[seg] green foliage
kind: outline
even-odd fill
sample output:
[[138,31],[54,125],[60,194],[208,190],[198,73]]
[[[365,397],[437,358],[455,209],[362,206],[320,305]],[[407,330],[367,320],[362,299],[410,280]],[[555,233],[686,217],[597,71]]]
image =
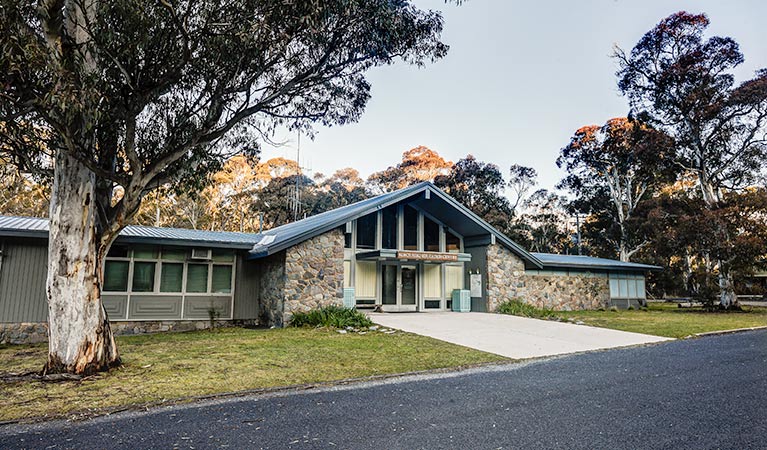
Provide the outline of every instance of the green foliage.
[[518,299],[512,299],[500,304],[497,311],[502,314],[512,315],[533,318],[548,318],[556,316],[555,311],[547,308],[539,309]]
[[298,312],[294,314],[291,320],[290,325],[294,327],[322,327],[343,328],[348,327],[363,328],[372,326],[373,322],[364,314],[353,308],[347,308],[336,306],[329,306],[321,308],[315,309],[306,312]]

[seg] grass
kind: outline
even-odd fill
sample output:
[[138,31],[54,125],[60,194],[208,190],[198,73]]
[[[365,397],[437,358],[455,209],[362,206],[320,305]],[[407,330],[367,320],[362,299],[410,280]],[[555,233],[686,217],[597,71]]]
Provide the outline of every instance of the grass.
[[[77,382],[47,383],[32,381],[9,383],[0,382],[0,421],[21,419],[88,416],[109,410],[180,399],[186,397],[370,376],[470,365],[505,360],[502,357],[412,334],[400,332],[389,334],[378,332],[340,334],[330,329],[289,328],[268,330],[257,329],[226,328],[213,331],[158,334],[117,338],[124,364],[121,368]],[[42,368],[47,352],[47,345],[0,346],[0,372],[23,372]]]
[[587,325],[673,338],[681,338],[698,333],[762,326],[767,326],[767,308],[761,307],[743,307],[743,311],[722,312],[718,311],[712,312],[705,311],[701,308],[678,308],[675,303],[650,303],[647,309],[633,310],[607,310],[571,311],[567,312],[561,311],[554,312],[555,316],[561,319],[571,319],[583,322]]

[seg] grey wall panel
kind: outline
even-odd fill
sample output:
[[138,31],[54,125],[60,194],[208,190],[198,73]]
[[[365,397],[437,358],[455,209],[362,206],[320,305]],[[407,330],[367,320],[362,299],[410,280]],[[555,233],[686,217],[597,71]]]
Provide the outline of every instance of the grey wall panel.
[[464,276],[465,278],[464,285],[468,289],[470,286],[470,281],[469,272],[475,272],[478,270],[482,277],[482,296],[478,298],[472,297],[471,302],[471,311],[482,312],[487,311],[486,286],[487,288],[487,246],[480,246],[476,247],[465,248],[464,252],[471,254],[472,258],[470,262],[464,263],[465,272]]
[[47,304],[45,292],[45,282],[47,271],[47,240],[15,239],[11,241],[6,239],[0,241],[0,246],[3,250],[2,263],[0,270],[0,322],[43,322],[47,320]]
[[234,307],[234,319],[257,319],[259,314],[258,307],[258,302],[260,281],[259,268],[260,260],[253,260],[249,261],[241,256],[238,256],[235,278]]
[[195,297],[187,296],[185,299],[184,318],[193,319],[210,319],[209,311],[211,307],[215,308],[218,313],[220,318],[228,318],[231,313],[231,297]]
[[156,295],[148,296],[132,295],[130,299],[129,315],[127,319],[132,320],[174,319],[181,319],[181,312],[182,296],[162,296]]
[[124,319],[126,318],[127,304],[127,295],[116,295],[106,294],[102,296],[102,301],[110,321]]

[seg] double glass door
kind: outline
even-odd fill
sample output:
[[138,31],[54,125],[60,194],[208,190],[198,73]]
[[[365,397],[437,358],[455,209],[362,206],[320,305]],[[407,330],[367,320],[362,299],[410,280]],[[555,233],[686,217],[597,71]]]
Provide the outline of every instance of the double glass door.
[[417,274],[417,266],[413,265],[382,264],[382,308],[386,311],[416,311],[418,293]]

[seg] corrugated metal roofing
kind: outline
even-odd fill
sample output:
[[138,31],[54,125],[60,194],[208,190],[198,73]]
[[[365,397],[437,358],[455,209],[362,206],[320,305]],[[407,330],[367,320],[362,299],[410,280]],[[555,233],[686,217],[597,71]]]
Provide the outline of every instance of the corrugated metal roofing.
[[656,270],[662,270],[662,267],[637,263],[619,261],[610,259],[576,255],[566,255],[546,253],[533,253],[533,255],[541,261],[545,268],[574,268],[595,269],[618,270],[635,270],[639,271]]
[[[235,248],[250,249],[259,239],[256,234],[248,233],[225,232],[172,228],[151,227],[131,225],[124,228],[116,241],[120,242],[147,243],[174,245],[187,245],[192,244],[218,246]],[[0,235],[11,236],[48,237],[48,219],[26,217],[0,216]]]
[[480,218],[457,201],[429,182],[424,182],[398,190],[377,196],[269,230],[263,233],[263,239],[256,244],[251,252],[253,258],[263,257],[277,252],[337,227],[362,216],[381,209],[427,191],[431,194],[438,196],[456,209],[469,219],[479,225],[488,233],[495,236],[498,241],[529,263],[537,267],[542,267],[540,262],[531,254]]
[[[259,258],[278,252],[365,215],[427,191],[439,197],[490,234],[500,243],[534,266],[541,268],[574,268],[612,270],[662,270],[661,267],[594,257],[541,253],[529,253],[514,242],[429,182],[424,182],[406,188],[367,199],[272,229],[259,234],[138,226],[127,226],[120,234],[117,242],[174,245],[192,245],[250,249],[252,258]],[[0,216],[0,236],[21,236],[46,238],[48,234],[48,220],[39,218]]]

